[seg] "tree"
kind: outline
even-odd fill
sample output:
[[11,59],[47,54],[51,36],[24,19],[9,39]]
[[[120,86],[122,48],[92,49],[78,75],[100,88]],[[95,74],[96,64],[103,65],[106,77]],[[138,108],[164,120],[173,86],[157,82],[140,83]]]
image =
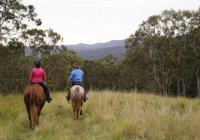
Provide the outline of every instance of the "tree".
[[33,5],[24,5],[21,0],[1,0],[0,3],[0,54],[1,54],[0,58],[0,62],[3,67],[0,68],[0,92],[18,91],[22,91],[28,82],[28,78],[30,70],[34,61],[34,57],[25,56],[24,48],[28,46],[32,47],[35,57],[37,53],[43,54],[48,56],[45,57],[51,57],[47,55],[52,53],[59,52],[64,49],[56,46],[56,42],[57,43],[62,40],[60,35],[51,29],[45,30],[35,28],[36,26],[40,26],[42,24],[41,20],[37,16],[37,14]]
[[8,45],[0,47],[0,65],[1,63],[0,72],[0,91],[1,93],[18,92],[22,92],[25,87],[28,83],[28,79],[30,70],[31,68],[31,64],[34,62],[32,58],[24,56],[24,47],[23,43],[22,43],[17,40],[13,40],[8,42]]
[[32,23],[38,26],[41,25],[41,20],[38,18],[37,17],[34,6],[32,5],[25,6],[22,2],[22,0],[1,0],[0,3],[0,42],[3,43],[7,43],[10,39],[14,38],[18,38],[22,31],[26,30],[28,26],[28,24]]
[[[197,55],[191,55],[194,51],[198,54],[198,50],[192,49],[195,46],[191,44],[189,40],[195,40],[195,38],[190,38],[190,33],[197,29],[200,26],[199,21],[199,11],[190,11],[186,10],[180,11],[168,10],[164,10],[161,15],[155,15],[150,17],[140,25],[138,30],[126,40],[127,56],[133,58],[141,53],[144,53],[147,59],[143,62],[139,65],[144,65],[145,61],[150,61],[149,65],[153,68],[148,73],[152,73],[154,86],[158,91],[164,95],[166,95],[173,90],[171,90],[172,86],[176,88],[176,92],[178,96],[181,95],[185,96],[189,92],[190,88],[188,88],[191,82],[189,80],[192,76],[193,71],[194,63],[187,63],[191,60]],[[144,52],[136,51],[142,48],[146,48]],[[130,56],[132,52],[136,53],[135,56]],[[186,66],[189,69],[185,69]],[[190,77],[188,80],[188,75]]]
[[39,29],[33,28],[35,29],[28,29],[28,30],[23,32],[21,37],[28,46],[31,50],[34,57],[37,57],[43,55],[48,55],[55,52],[60,51],[57,47],[56,49],[56,44],[60,41],[62,41],[62,39],[60,35],[52,30],[52,29],[45,30]]

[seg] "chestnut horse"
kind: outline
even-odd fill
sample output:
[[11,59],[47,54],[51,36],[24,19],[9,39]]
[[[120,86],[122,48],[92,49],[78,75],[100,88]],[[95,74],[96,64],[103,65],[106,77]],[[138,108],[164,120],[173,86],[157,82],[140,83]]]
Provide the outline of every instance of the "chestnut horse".
[[45,103],[46,99],[46,97],[43,89],[40,85],[36,84],[32,84],[25,88],[24,93],[24,101],[28,115],[30,123],[30,128],[33,129],[38,125],[39,125],[39,117],[42,109]]
[[83,87],[82,87],[79,85],[75,85],[73,86],[72,86],[70,90],[71,98],[71,102],[73,110],[74,116],[74,120],[78,120],[79,114],[79,112],[81,116],[83,114],[82,111],[83,99],[84,95],[84,91]]

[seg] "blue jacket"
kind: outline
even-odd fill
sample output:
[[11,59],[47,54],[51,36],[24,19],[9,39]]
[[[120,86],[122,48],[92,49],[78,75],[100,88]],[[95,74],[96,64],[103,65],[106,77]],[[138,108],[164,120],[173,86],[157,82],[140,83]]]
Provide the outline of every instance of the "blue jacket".
[[73,70],[72,71],[70,75],[69,78],[72,82],[82,82],[83,81],[84,73],[80,68],[76,68]]

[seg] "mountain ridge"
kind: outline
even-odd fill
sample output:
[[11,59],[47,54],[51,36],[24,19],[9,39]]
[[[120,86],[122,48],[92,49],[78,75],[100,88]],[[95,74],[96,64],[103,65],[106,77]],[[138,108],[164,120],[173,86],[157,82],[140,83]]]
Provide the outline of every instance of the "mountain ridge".
[[75,51],[90,50],[94,50],[102,48],[105,48],[117,46],[123,46],[124,48],[125,44],[124,41],[126,40],[110,40],[112,41],[104,42],[102,43],[101,41],[100,43],[88,44],[82,43],[70,45],[63,45],[66,47]]
[[120,59],[123,57],[126,51],[124,40],[110,40],[112,41],[102,43],[98,43],[90,44],[81,43],[73,45],[65,45],[67,48],[76,52],[79,57],[86,59],[95,59],[102,58],[106,56],[111,54],[112,55]]
[[[111,40],[111,41],[103,43],[86,44],[82,43],[77,44],[73,45],[61,45],[77,53],[78,56],[85,59],[97,59],[102,58],[106,56],[111,54],[112,55],[120,59],[123,57],[126,51],[124,40]],[[25,50],[25,55],[31,55],[32,53],[30,47],[26,47]],[[59,48],[62,46],[56,46]],[[55,49],[56,51],[56,48]]]

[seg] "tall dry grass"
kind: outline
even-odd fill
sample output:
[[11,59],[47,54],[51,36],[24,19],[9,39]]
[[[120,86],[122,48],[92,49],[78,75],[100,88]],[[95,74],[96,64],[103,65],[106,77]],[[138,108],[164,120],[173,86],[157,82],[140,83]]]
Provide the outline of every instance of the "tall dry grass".
[[52,95],[54,99],[51,104],[46,103],[40,118],[40,125],[37,130],[34,131],[29,129],[29,123],[25,107],[23,101],[23,95],[16,95],[0,96],[0,140],[21,140],[25,139],[34,140],[71,140],[75,139],[79,140],[132,140],[143,139],[150,140],[148,139],[157,140],[198,140],[200,137],[200,101],[196,99],[176,98],[171,98],[158,96],[147,94],[125,93],[106,91],[98,92],[94,91],[90,91],[88,95],[89,99],[83,106],[84,115],[80,117],[80,120],[74,122],[73,117],[72,108],[65,100],[66,93],[55,93]]

